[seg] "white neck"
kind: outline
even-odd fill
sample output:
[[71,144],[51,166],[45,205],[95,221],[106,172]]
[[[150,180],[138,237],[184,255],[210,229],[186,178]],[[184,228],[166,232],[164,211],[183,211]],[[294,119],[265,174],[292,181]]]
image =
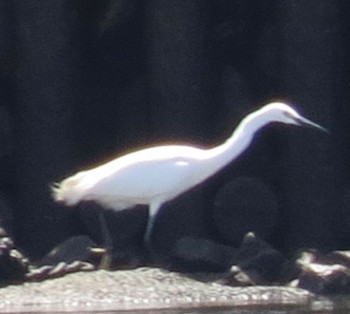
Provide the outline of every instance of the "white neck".
[[205,159],[207,160],[206,167],[207,170],[203,170],[206,177],[209,177],[215,173],[220,170],[245,151],[251,142],[256,132],[267,124],[272,121],[268,117],[266,118],[260,117],[260,119],[255,119],[256,114],[251,114],[251,115],[242,120],[242,121],[233,133],[231,137],[227,139],[224,143],[211,149],[206,150],[206,155]]

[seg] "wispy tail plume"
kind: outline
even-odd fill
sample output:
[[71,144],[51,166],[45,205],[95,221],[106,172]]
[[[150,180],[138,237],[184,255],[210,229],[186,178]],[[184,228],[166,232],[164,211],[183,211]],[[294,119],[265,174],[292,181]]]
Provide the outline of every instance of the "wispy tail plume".
[[52,196],[55,201],[64,203],[65,205],[72,206],[76,205],[82,198],[85,193],[83,183],[82,185],[82,180],[84,176],[83,171],[73,176],[67,178],[59,183],[53,183],[50,188],[51,188]]

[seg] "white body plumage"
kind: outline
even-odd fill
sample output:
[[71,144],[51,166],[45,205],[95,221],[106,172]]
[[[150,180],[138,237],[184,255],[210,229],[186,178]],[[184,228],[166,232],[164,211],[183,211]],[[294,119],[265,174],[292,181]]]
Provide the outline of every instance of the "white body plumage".
[[150,215],[145,234],[145,241],[149,242],[155,216],[162,204],[174,198],[207,179],[232,161],[246,149],[257,131],[270,122],[279,122],[288,124],[312,126],[324,130],[322,127],[300,116],[294,109],[283,103],[271,103],[245,117],[229,139],[219,146],[209,149],[201,149],[189,146],[175,145],[158,146],[144,149],[122,156],[93,169],[80,172],[64,180],[53,188],[54,200],[63,202],[70,207],[84,200],[92,200],[107,208],[118,210],[128,209],[140,204],[150,205]]

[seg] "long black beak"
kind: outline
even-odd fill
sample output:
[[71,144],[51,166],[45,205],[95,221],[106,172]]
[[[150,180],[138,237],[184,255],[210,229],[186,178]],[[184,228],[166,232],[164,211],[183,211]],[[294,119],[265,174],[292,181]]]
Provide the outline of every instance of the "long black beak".
[[312,121],[302,117],[298,117],[297,120],[298,125],[305,127],[312,128],[316,128],[324,132],[329,133],[330,133],[327,129],[321,126],[320,125],[313,122]]

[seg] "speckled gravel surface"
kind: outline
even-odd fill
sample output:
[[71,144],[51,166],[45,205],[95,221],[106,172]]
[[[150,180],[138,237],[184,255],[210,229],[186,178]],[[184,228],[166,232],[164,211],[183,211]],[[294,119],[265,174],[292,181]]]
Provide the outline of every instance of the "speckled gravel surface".
[[229,287],[214,283],[204,283],[176,273],[172,273],[159,269],[141,268],[134,270],[109,272],[103,270],[88,272],[73,273],[60,278],[47,280],[42,282],[34,282],[8,286],[0,289],[0,313],[29,312],[81,312],[85,311],[153,309],[208,307],[228,307],[233,306],[252,307],[296,307],[309,308],[314,296],[305,290],[283,287]]

